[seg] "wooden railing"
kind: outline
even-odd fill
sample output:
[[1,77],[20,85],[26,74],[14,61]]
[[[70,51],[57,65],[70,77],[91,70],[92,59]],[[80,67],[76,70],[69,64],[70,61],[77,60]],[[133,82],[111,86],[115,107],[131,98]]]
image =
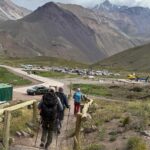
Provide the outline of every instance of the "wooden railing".
[[2,149],[6,150],[9,150],[9,146],[10,132],[11,115],[12,112],[19,109],[23,108],[30,105],[33,105],[33,122],[36,126],[37,120],[37,101],[35,100],[31,100],[29,101],[23,102],[19,104],[17,104],[13,106],[8,107],[3,109],[0,109],[0,115],[4,115],[4,123],[3,138],[3,146],[4,148]]
[[80,150],[81,148],[81,147],[80,140],[81,142],[80,137],[81,124],[85,119],[86,121],[86,119],[88,115],[88,112],[87,114],[90,105],[94,102],[93,101],[92,99],[88,99],[88,102],[84,104],[82,109],[81,113],[78,113],[76,119],[75,135],[74,138],[74,150]]

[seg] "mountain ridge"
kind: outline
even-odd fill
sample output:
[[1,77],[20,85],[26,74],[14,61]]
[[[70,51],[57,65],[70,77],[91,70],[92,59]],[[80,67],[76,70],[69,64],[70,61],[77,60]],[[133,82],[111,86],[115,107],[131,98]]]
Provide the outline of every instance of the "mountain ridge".
[[105,1],[96,7],[95,7],[91,9],[97,13],[97,15],[98,15],[107,17],[107,21],[117,27],[124,33],[131,37],[137,38],[135,37],[149,38],[150,36],[150,26],[149,28],[150,20],[150,9],[148,8],[143,7],[139,6],[130,7],[124,6],[118,6],[114,4],[111,4],[110,1],[107,0]]
[[149,71],[150,67],[150,50],[149,52],[150,47],[150,43],[140,46],[129,49],[114,55],[99,62],[95,64],[92,65],[95,66],[105,66],[110,68],[111,66],[111,69],[121,69],[135,71]]
[[0,20],[3,21],[10,20],[8,19],[14,20],[19,19],[29,14],[31,11],[25,8],[18,6],[15,4],[10,0],[0,0]]
[[[1,53],[4,53],[12,57],[22,57],[41,56],[45,56],[58,57],[75,60],[82,62],[92,63],[106,56],[98,47],[95,39],[93,30],[86,26],[72,13],[59,7],[55,3],[50,2],[39,8],[37,10],[21,19],[16,21],[8,21],[0,24],[1,33],[0,31],[0,42],[2,46]],[[6,38],[9,43],[5,42]]]

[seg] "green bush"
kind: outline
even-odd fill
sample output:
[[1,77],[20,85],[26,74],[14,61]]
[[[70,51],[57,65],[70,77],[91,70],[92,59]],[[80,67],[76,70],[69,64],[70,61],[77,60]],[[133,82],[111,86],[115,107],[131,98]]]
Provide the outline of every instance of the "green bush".
[[94,144],[89,145],[87,148],[83,149],[85,150],[105,150],[106,149],[104,145]]
[[113,131],[109,132],[110,137],[109,140],[109,141],[113,142],[116,141],[117,137],[117,132],[116,131]]
[[130,117],[128,116],[126,117],[125,117],[122,123],[123,127],[125,127],[125,126],[130,124]]
[[109,141],[112,142],[116,141],[117,137],[117,135],[111,135]]
[[131,137],[128,141],[126,150],[148,150],[146,144],[141,138],[137,137]]
[[105,128],[101,128],[99,131],[99,132],[98,136],[99,134],[99,140],[102,141],[103,141],[106,135],[106,129]]

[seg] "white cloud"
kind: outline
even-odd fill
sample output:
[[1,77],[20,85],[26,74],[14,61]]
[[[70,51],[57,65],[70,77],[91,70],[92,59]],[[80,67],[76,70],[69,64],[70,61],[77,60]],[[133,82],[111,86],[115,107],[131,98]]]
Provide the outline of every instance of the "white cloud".
[[[42,5],[46,3],[47,2],[51,1],[55,2],[68,3],[79,4],[85,6],[95,6],[93,5],[98,4],[104,1],[105,0],[11,0],[17,4],[27,8],[32,9],[32,10],[37,8],[37,7]],[[122,5],[133,6],[137,5],[138,6],[150,7],[150,0],[110,0],[112,3]]]

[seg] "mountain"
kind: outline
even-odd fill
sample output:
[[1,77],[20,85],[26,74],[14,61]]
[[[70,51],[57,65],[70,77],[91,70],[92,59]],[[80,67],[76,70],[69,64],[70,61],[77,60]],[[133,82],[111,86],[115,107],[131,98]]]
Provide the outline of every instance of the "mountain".
[[92,9],[98,15],[102,17],[107,18],[108,23],[113,25],[119,29],[121,31],[129,36],[133,38],[138,38],[143,40],[146,41],[150,39],[150,25],[149,27],[150,21],[150,10],[149,8],[139,7],[140,6],[135,7],[119,6],[112,4],[107,0],[105,2],[98,5],[97,5]]
[[[111,19],[106,17],[104,13],[104,15],[98,14],[98,13],[94,11],[83,7],[78,5],[68,4],[63,4],[59,3],[58,5],[64,9],[68,10],[75,14],[82,22],[82,23],[91,28],[94,32],[97,43],[101,50],[107,57],[122,51],[129,48],[139,45],[143,43],[144,42],[135,38],[132,38],[120,30],[115,24],[111,23]],[[107,4],[109,7],[109,5],[113,7],[111,4]],[[106,3],[104,3],[103,6],[106,5]]]
[[133,48],[130,49],[117,54],[110,57],[93,65],[94,66],[102,66],[114,68],[122,68],[127,70],[138,71],[149,71],[150,69],[150,44],[145,44],[147,45],[140,46]]
[[14,20],[19,19],[25,16],[31,12],[31,11],[28,10],[22,7],[20,7],[16,5],[10,0],[0,0],[0,21],[4,21],[9,19]]
[[95,10],[100,11],[98,10],[109,11],[110,12],[119,10],[119,6],[113,4],[108,0],[106,0],[102,3],[98,4],[95,6],[94,6],[93,10]]
[[44,56],[48,56],[67,59],[74,60],[82,62],[92,63],[97,61],[107,56],[101,51],[96,42],[94,31],[87,26],[86,26],[72,13],[59,7],[55,3],[50,2],[39,8],[29,15],[21,19],[14,21],[7,21],[1,24],[0,25],[0,53],[12,57],[25,57]]

